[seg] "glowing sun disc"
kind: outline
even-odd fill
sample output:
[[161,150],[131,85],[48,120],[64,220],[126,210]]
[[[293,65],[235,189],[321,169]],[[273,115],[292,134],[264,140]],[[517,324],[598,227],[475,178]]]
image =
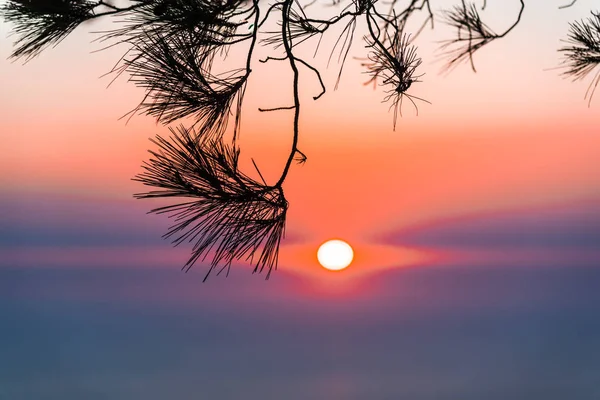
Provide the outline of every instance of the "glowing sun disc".
[[352,247],[347,243],[341,240],[329,240],[320,246],[317,252],[317,258],[320,264],[325,268],[329,270],[336,271],[341,270],[349,266],[353,259],[354,253]]

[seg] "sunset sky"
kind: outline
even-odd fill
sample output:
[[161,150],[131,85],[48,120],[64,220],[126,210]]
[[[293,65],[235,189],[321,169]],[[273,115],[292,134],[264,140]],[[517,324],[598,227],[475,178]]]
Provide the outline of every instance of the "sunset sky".
[[[145,188],[132,180],[153,146],[148,139],[168,129],[146,116],[118,119],[137,105],[144,93],[122,77],[107,88],[112,77],[103,77],[124,52],[120,47],[92,53],[102,47],[88,31],[101,30],[111,24],[91,23],[27,64],[7,60],[12,48],[9,24],[0,21],[0,133],[3,151],[0,162],[0,321],[0,361],[0,393],[0,399],[191,399],[466,399],[596,399],[600,394],[600,179],[600,92],[589,108],[584,96],[589,81],[572,82],[559,76],[560,53],[570,22],[588,16],[596,2],[579,0],[574,7],[558,10],[564,1],[528,0],[521,23],[512,33],[475,53],[476,74],[465,64],[444,75],[436,48],[454,33],[440,23],[417,38],[424,77],[410,92],[433,103],[419,103],[419,116],[407,102],[395,130],[382,90],[366,86],[359,60],[348,59],[338,91],[333,91],[338,65],[327,66],[327,49],[318,53],[313,64],[323,69],[328,93],[315,103],[311,98],[320,87],[308,71],[300,75],[303,100],[299,147],[309,160],[293,167],[284,187],[290,208],[278,269],[267,282],[243,263],[234,266],[228,278],[215,276],[201,283],[208,266],[198,263],[187,275],[179,271],[189,255],[189,247],[174,248],[160,237],[169,226],[168,218],[145,213],[159,202],[132,199]],[[280,106],[290,100],[292,75],[281,65],[255,63],[245,99],[241,138],[243,164],[251,174],[253,157],[270,183],[277,179],[288,153],[292,135],[291,112],[259,113],[256,108]],[[356,258],[350,267],[340,272],[325,271],[316,261],[317,246],[330,238],[342,238],[353,246]],[[518,1],[489,1],[485,14],[488,24],[499,32],[510,25],[519,8]],[[366,55],[358,31],[352,56]],[[256,58],[269,54],[269,48],[261,48]]]

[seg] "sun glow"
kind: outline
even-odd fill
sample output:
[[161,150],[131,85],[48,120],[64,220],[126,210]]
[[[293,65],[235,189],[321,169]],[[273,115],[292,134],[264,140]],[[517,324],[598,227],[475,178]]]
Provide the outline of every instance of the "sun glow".
[[347,243],[341,240],[329,240],[320,246],[317,252],[317,258],[320,264],[325,268],[329,270],[336,271],[341,270],[349,266],[353,259],[354,255],[352,247]]

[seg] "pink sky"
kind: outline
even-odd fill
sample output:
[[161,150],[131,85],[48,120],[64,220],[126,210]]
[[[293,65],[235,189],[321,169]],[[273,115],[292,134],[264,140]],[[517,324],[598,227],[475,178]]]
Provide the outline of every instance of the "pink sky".
[[[585,16],[592,2],[581,1],[575,8],[560,11],[555,4],[541,1],[528,3],[522,25],[504,39],[476,53],[477,75],[464,64],[447,76],[437,74],[442,64],[434,62],[434,42],[448,36],[444,29],[424,33],[418,42],[423,60],[424,82],[414,87],[414,94],[433,102],[420,105],[419,116],[407,105],[394,133],[388,105],[380,103],[383,91],[365,87],[358,61],[348,60],[340,89],[333,92],[336,71],[333,67],[324,75],[329,92],[316,103],[308,98],[318,87],[309,73],[302,74],[302,87],[306,100],[301,122],[300,148],[309,158],[305,166],[294,166],[284,189],[290,205],[288,228],[289,236],[303,239],[283,244],[281,266],[283,271],[324,275],[316,264],[316,247],[327,238],[339,237],[353,244],[357,257],[353,274],[399,266],[421,265],[439,259],[433,250],[383,243],[374,238],[425,224],[436,226],[451,218],[475,218],[484,213],[499,214],[556,207],[577,208],[582,202],[593,203],[600,199],[600,179],[597,172],[600,149],[598,130],[600,98],[589,108],[583,98],[587,83],[572,83],[559,77],[557,71],[543,71],[561,62],[556,50],[566,33],[568,21]],[[150,205],[130,197],[144,188],[129,179],[137,173],[150,145],[148,138],[167,130],[147,117],[135,116],[129,124],[117,119],[135,106],[142,93],[122,79],[106,90],[109,78],[99,79],[121,55],[120,48],[90,55],[92,36],[82,30],[26,65],[5,61],[10,52],[10,39],[2,38],[0,72],[2,82],[0,133],[4,151],[0,164],[0,181],[5,197],[15,204],[24,198],[80,199],[81,204],[112,204],[141,212],[129,224],[159,217],[141,215]],[[275,65],[258,65],[247,91],[242,131],[242,153],[247,167],[252,156],[269,178],[277,176],[288,151],[291,134],[291,116],[287,112],[260,114],[255,109],[284,103],[290,84],[286,71]],[[121,248],[132,260],[163,259],[181,260],[182,251],[164,246],[140,255],[135,246]],[[87,249],[46,249],[45,258],[68,262]],[[492,23],[502,30],[513,10],[496,8]],[[34,255],[4,248],[17,264]],[[314,63],[325,68],[327,55],[322,54]],[[37,215],[38,221],[51,221],[49,215]],[[58,230],[63,228],[59,220],[51,220]],[[156,238],[164,232],[157,222]],[[3,23],[0,32],[3,36],[9,28]],[[360,45],[355,46],[356,55],[362,52]]]

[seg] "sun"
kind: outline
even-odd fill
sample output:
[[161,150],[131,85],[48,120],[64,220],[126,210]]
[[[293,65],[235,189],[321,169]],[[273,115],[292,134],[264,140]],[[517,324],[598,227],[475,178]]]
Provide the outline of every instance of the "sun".
[[349,266],[353,259],[354,255],[352,247],[344,241],[335,239],[327,241],[320,246],[317,252],[317,258],[320,264],[325,268],[329,270],[336,271],[341,270]]

